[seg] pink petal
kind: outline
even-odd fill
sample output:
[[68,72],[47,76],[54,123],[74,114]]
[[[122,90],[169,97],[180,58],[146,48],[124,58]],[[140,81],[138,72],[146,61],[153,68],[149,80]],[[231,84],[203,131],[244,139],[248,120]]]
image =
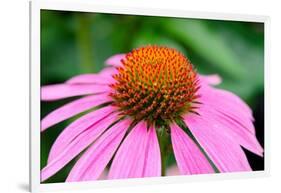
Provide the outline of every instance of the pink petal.
[[247,130],[245,130],[242,126],[238,124],[234,121],[223,116],[218,112],[202,104],[198,111],[199,114],[204,117],[208,117],[209,121],[213,123],[211,124],[215,124],[218,126],[214,128],[217,129],[217,128],[221,129],[217,132],[223,132],[242,146],[252,152],[258,155],[263,156],[263,149],[257,140],[256,136]]
[[49,163],[59,156],[59,154],[63,152],[66,147],[78,136],[83,132],[94,125],[101,121],[106,117],[110,115],[112,112],[116,110],[116,109],[111,106],[109,106],[97,110],[87,114],[81,117],[72,123],[62,131],[55,141],[50,151],[48,159],[48,163]]
[[233,139],[226,135],[224,131],[219,130],[218,126],[210,121],[208,117],[205,117],[190,113],[184,117],[186,123],[188,127],[197,139],[209,156],[211,160],[212,160],[221,172],[249,171],[252,170],[245,155],[242,149],[238,143]]
[[50,127],[58,123],[76,115],[92,108],[101,104],[111,101],[111,98],[106,95],[90,95],[92,96],[87,96],[83,98],[79,99],[78,99],[63,106],[55,110],[42,119],[41,124],[41,132]]
[[236,95],[226,90],[218,89],[216,87],[215,91],[215,95],[219,97],[223,97],[226,101],[227,100],[233,104],[237,105],[240,108],[246,113],[249,118],[253,119],[252,111],[250,107],[240,98]]
[[67,84],[57,84],[53,85],[43,86],[41,89],[41,100],[48,101],[57,100],[75,96],[78,96],[91,94],[104,93],[110,91],[111,88],[109,86],[105,85],[85,84],[79,84],[75,85]]
[[180,127],[175,124],[171,124],[171,138],[174,152],[178,167],[179,167],[180,173],[184,175],[189,174],[213,173],[214,172],[211,166],[208,161],[201,152],[200,150],[194,142],[190,138]]
[[122,64],[121,60],[125,58],[125,54],[117,54],[115,55],[114,55],[107,59],[105,63],[108,65],[115,66],[113,67],[118,67],[122,65]]
[[115,80],[114,80],[110,74],[106,76],[107,75],[91,74],[83,74],[81,75],[80,75],[73,77],[66,82],[66,83],[71,84],[106,84],[106,85],[114,83]]
[[[241,99],[236,95],[228,91],[203,85],[199,91],[206,95],[203,95],[203,99],[205,96],[207,100],[208,99],[212,101],[217,101],[217,103],[221,101],[224,104],[229,105],[227,106],[231,105],[231,107],[237,109],[241,109],[241,112],[247,116],[248,117],[253,118],[252,115],[252,111],[250,107]],[[223,99],[225,100],[217,100],[218,98]]]
[[201,82],[202,80],[205,84],[216,85],[220,84],[222,81],[221,77],[219,75],[215,74],[213,75],[199,75]]
[[251,109],[238,97],[232,93],[223,90],[217,89],[202,85],[199,91],[200,96],[199,101],[210,108],[220,112],[220,114],[230,119],[231,119],[241,125],[247,130],[254,134],[255,134],[255,130],[254,126],[252,122],[253,118]]
[[147,125],[142,121],[136,125],[121,145],[112,163],[109,173],[109,179],[130,178],[134,178],[148,176],[160,176],[161,165],[160,161],[160,155],[159,146],[156,138],[155,129],[151,127],[148,131]]
[[161,176],[161,158],[160,149],[157,136],[156,133],[156,129],[154,128],[150,128],[148,132],[149,132],[148,137],[145,159],[143,175],[143,177],[150,177]]
[[117,120],[117,118],[116,114],[110,114],[112,115],[108,116],[101,121],[100,121],[89,128],[83,132],[73,140],[69,144],[61,153],[44,167],[41,171],[41,181],[43,181],[47,179],[51,176],[53,175],[62,168],[70,161],[80,153],[98,138],[113,122]]
[[66,181],[70,182],[73,181],[81,181],[94,180],[98,179],[101,174],[109,162],[124,136],[130,124],[130,120],[124,120],[119,122],[112,127],[99,138],[83,155],[74,166],[71,171]]
[[105,68],[101,71],[100,71],[99,75],[102,77],[109,77],[107,76],[113,77],[111,76],[119,72],[118,71],[116,68],[116,67],[107,67]]

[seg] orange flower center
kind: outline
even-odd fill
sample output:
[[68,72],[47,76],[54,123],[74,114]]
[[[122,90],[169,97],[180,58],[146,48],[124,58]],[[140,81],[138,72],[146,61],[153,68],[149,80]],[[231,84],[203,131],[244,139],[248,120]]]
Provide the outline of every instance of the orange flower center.
[[193,109],[193,104],[198,96],[195,92],[199,89],[197,75],[190,61],[185,56],[175,49],[166,47],[156,46],[147,46],[145,47],[139,48],[127,54],[126,56],[122,61],[123,66],[118,68],[119,73],[114,76],[116,83],[110,86],[115,90],[110,95],[114,100],[114,104],[118,107],[123,115],[128,115],[137,120],[146,120],[152,122],[159,121],[170,121]]

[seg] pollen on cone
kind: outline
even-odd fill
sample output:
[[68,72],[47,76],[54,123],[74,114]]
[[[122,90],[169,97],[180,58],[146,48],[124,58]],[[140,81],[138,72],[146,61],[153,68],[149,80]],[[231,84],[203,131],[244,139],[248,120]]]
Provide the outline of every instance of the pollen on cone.
[[143,119],[152,120],[162,119],[163,120],[169,120],[179,116],[184,113],[192,109],[192,104],[197,98],[196,92],[198,89],[198,81],[196,72],[190,62],[185,56],[175,49],[161,46],[148,46],[136,49],[126,55],[122,62],[122,66],[118,68],[119,73],[114,76],[116,83],[110,86],[115,90],[110,94],[114,101],[114,105],[118,106],[121,112],[125,115],[131,116],[135,119],[139,120]]

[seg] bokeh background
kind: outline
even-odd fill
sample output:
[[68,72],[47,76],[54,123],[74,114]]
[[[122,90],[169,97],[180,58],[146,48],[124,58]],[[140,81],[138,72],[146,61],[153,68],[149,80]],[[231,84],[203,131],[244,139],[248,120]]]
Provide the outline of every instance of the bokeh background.
[[[237,94],[250,105],[254,113],[257,137],[262,146],[264,145],[264,24],[258,23],[193,19],[186,19],[162,17],[156,17],[91,13],[72,12],[41,10],[41,85],[51,84],[64,82],[71,77],[83,73],[93,73],[98,72],[102,69],[107,58],[115,54],[128,52],[134,48],[150,44],[163,45],[176,48],[186,55],[201,74],[218,74],[223,78],[223,82],[219,87],[229,90]],[[41,134],[41,169],[46,165],[48,154],[52,144],[61,131],[76,118],[73,118],[54,126]],[[41,102],[41,118],[58,107],[70,101],[70,99],[53,102]],[[74,163],[75,159],[59,172],[44,183],[63,182]],[[245,150],[253,170],[264,170],[264,159],[257,156]],[[176,162],[171,152],[168,157],[167,166],[171,166]]]

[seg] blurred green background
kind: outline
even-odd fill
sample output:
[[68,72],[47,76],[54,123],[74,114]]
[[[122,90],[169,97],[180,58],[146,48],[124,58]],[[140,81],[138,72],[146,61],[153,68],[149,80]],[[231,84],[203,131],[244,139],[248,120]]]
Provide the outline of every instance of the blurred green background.
[[[95,73],[102,69],[107,58],[115,54],[128,52],[135,48],[149,44],[163,45],[176,48],[187,56],[201,74],[218,74],[223,78],[223,82],[219,87],[232,91],[245,100],[253,109],[256,120],[255,124],[259,141],[263,146],[264,126],[264,32],[264,24],[258,23],[193,19],[188,19],[157,17],[103,14],[41,10],[41,85],[51,84],[64,82],[71,77],[83,73]],[[41,134],[41,168],[45,166],[50,148],[57,136],[71,120],[67,120],[53,127]],[[41,102],[41,117],[70,100],[62,100],[57,102]],[[61,171],[45,182],[60,182],[64,181],[75,160],[74,160]],[[262,170],[264,166],[263,159],[246,152],[251,165],[254,170]],[[170,165],[174,163],[172,153],[167,164]]]

